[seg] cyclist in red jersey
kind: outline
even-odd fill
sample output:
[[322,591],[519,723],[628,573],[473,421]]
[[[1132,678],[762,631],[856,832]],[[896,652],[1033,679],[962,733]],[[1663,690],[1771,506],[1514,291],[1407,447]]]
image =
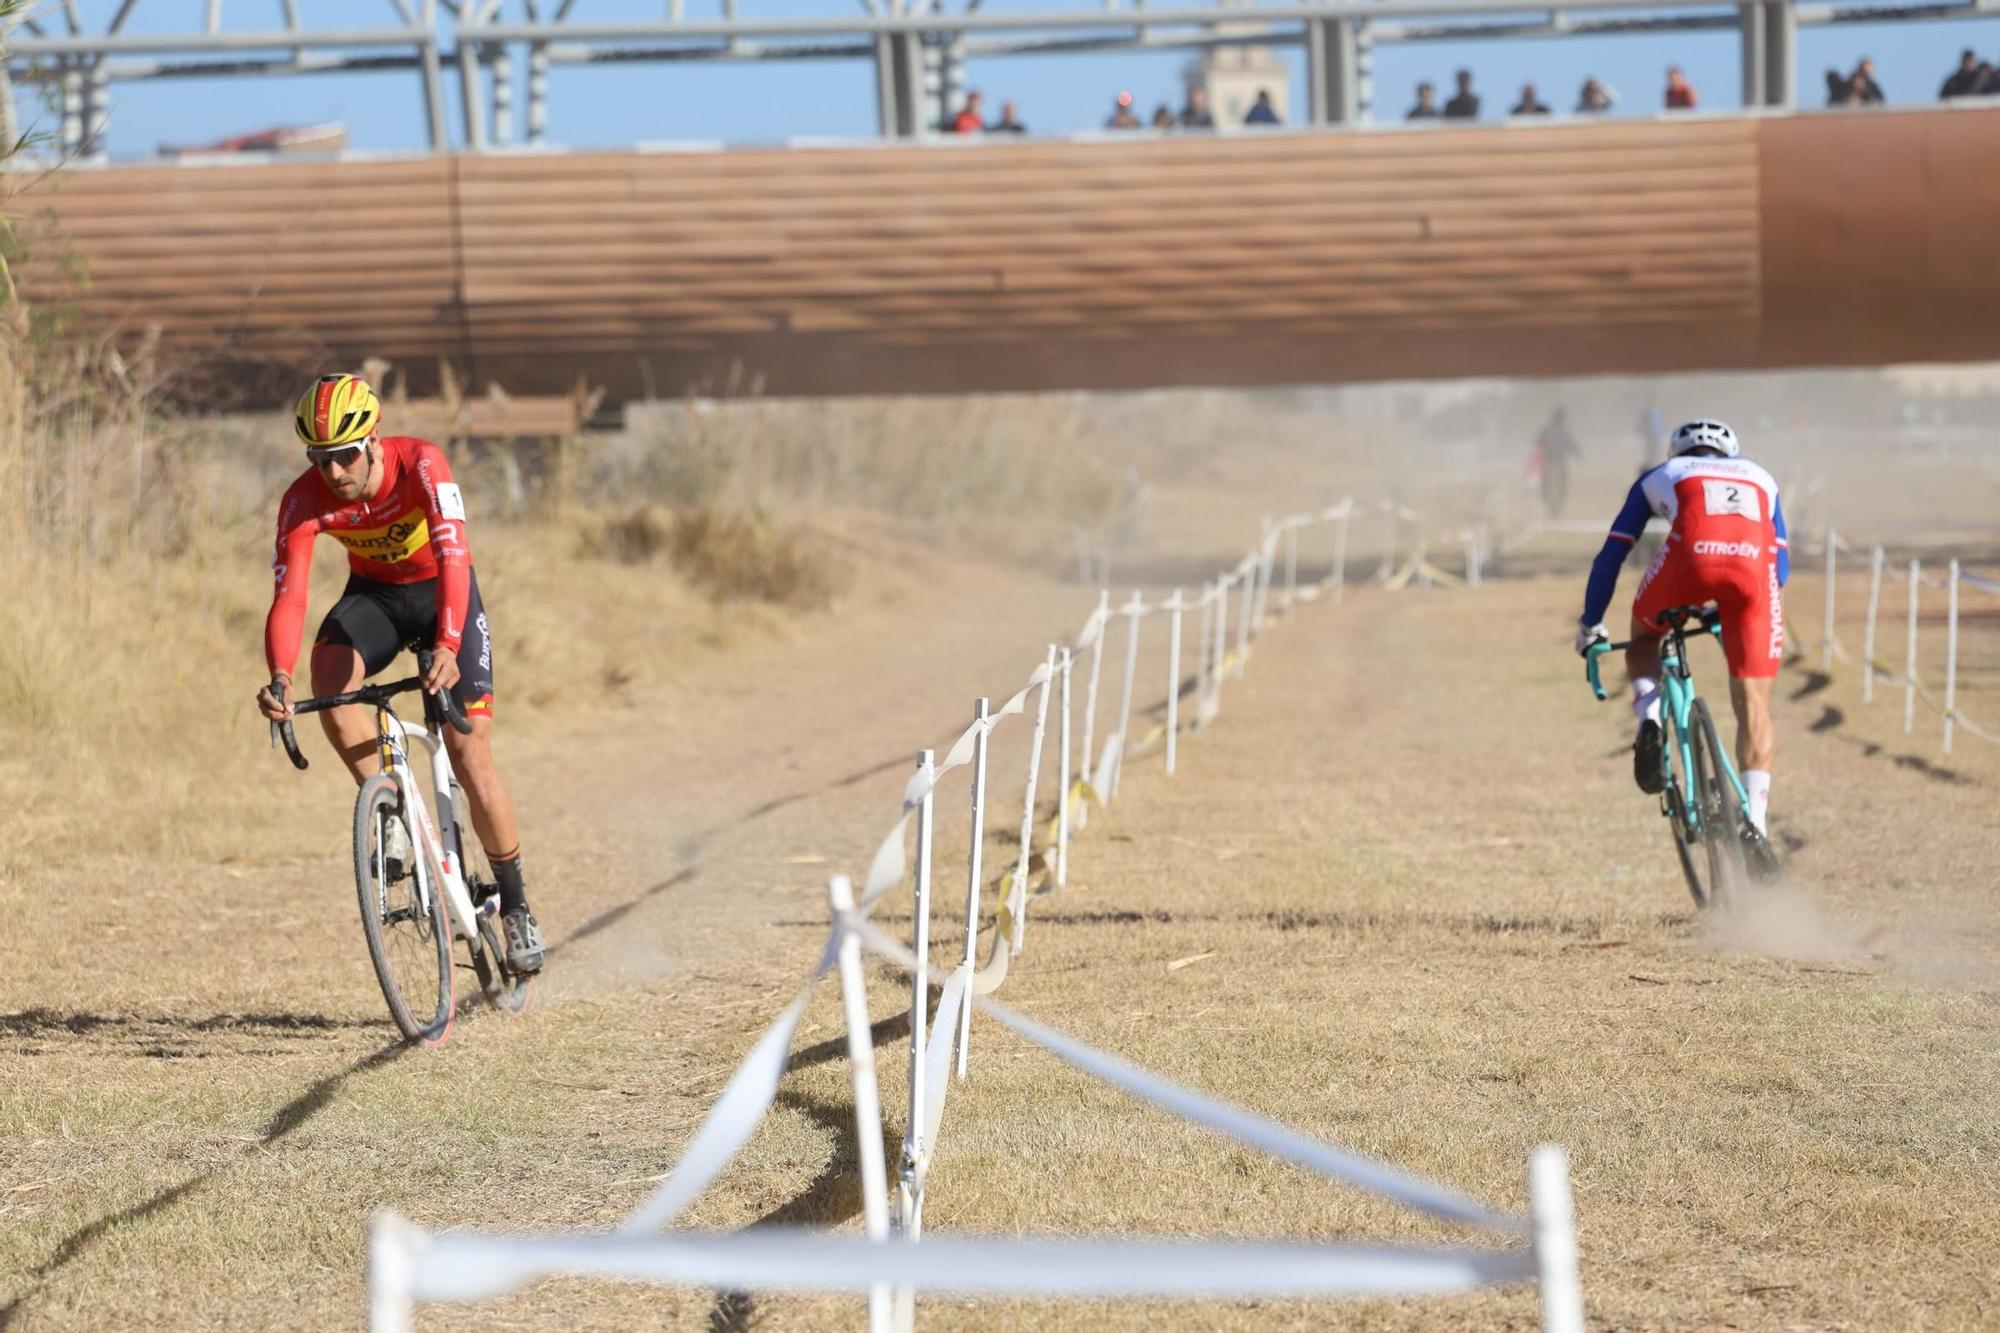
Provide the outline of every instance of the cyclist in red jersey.
[[1694,420],[1673,432],[1669,461],[1647,471],[1635,482],[1592,567],[1575,645],[1580,654],[1609,637],[1603,619],[1610,606],[1619,569],[1653,516],[1668,520],[1668,535],[1635,595],[1626,659],[1639,729],[1635,744],[1635,779],[1649,793],[1660,791],[1660,643],[1665,631],[1658,617],[1672,608],[1714,602],[1720,612],[1737,729],[1736,754],[1754,826],[1765,835],[1776,739],[1770,708],[1771,689],[1783,655],[1784,632],[1781,589],[1789,574],[1788,536],[1776,482],[1766,469],[1743,457],[1733,429],[1718,420]]
[[[347,548],[350,580],[315,636],[311,664],[313,694],[344,693],[388,666],[406,645],[427,640],[435,650],[423,686],[454,691],[471,721],[472,733],[444,732],[453,769],[468,798],[472,823],[496,875],[509,965],[519,973],[539,970],[547,950],[526,898],[515,806],[495,767],[491,746],[494,700],[490,633],[470,555],[463,498],[440,448],[424,439],[379,435],[380,402],[366,382],[350,374],[322,376],[299,402],[294,425],[311,465],[283,495],[277,527],[273,601],[265,626],[266,663],[288,697],[304,624],[314,539],[323,532]],[[320,712],[326,735],[359,784],[379,768],[375,728],[361,705]],[[256,694],[259,710],[274,721],[293,715],[268,684]],[[391,847],[390,859],[407,867],[414,857],[409,848]]]

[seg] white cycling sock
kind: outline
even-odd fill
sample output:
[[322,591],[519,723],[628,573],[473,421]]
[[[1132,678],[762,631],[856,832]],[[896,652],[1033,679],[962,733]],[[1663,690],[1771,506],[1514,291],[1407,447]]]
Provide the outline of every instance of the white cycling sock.
[[1637,677],[1632,680],[1632,709],[1636,718],[1641,721],[1651,720],[1657,723],[1660,719],[1661,703],[1660,679],[1652,677]]
[[1767,817],[1772,777],[1768,770],[1744,770],[1741,775],[1748,800],[1751,821],[1760,833],[1767,833]]

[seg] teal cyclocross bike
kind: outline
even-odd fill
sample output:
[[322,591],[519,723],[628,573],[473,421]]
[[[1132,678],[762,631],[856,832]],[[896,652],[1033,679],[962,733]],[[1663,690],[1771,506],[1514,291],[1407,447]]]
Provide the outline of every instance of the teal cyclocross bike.
[[[1668,818],[1681,868],[1697,908],[1725,904],[1747,887],[1750,878],[1772,879],[1780,872],[1775,853],[1750,820],[1747,794],[1728,750],[1724,748],[1706,701],[1697,695],[1687,656],[1689,621],[1699,625],[1695,632],[1722,638],[1719,617],[1712,607],[1676,607],[1660,616],[1669,629],[1661,644],[1662,714],[1662,814]],[[1600,680],[1600,660],[1607,652],[1626,649],[1627,643],[1594,644],[1586,654],[1586,676],[1598,701],[1608,698]]]

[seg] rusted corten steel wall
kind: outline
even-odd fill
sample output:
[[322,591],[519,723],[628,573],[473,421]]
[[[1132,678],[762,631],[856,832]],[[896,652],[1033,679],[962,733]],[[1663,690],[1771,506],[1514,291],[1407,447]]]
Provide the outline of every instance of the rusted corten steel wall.
[[31,249],[25,282],[32,297],[71,300],[94,326],[160,324],[170,345],[334,365],[382,355],[426,381],[439,361],[517,392],[563,390],[581,374],[620,397],[759,379],[770,393],[829,393],[1240,384],[1493,374],[1538,375],[1999,357],[2000,112],[1945,112],[1453,129],[1425,132],[654,154],[593,154],[67,172],[15,199]]

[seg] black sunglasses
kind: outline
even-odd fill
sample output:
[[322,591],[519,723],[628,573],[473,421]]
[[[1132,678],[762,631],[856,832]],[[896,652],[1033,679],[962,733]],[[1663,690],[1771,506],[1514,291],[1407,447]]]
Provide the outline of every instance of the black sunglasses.
[[322,467],[328,464],[344,469],[352,464],[362,452],[365,446],[360,443],[346,447],[333,449],[307,449],[308,460],[316,467]]

